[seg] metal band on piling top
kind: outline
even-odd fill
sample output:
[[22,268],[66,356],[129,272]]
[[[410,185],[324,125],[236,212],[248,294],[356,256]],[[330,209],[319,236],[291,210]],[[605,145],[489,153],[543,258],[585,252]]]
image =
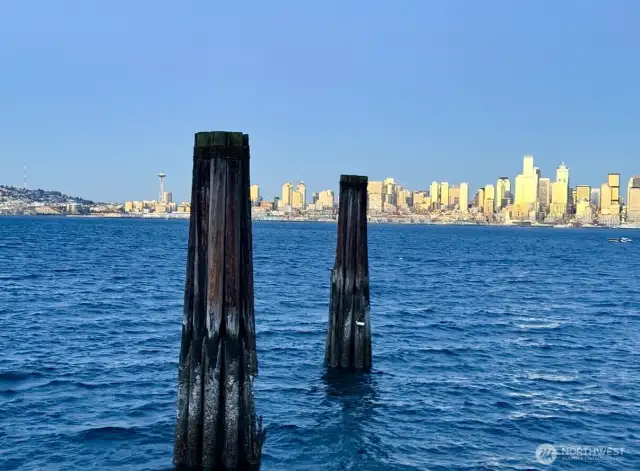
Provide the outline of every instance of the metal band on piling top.
[[341,175],[340,182],[340,187],[359,189],[366,188],[368,184],[368,176],[348,175]]
[[249,158],[249,151],[248,134],[237,132],[211,131],[213,132],[200,132],[195,134],[194,153],[194,160],[209,160],[215,158],[238,159]]

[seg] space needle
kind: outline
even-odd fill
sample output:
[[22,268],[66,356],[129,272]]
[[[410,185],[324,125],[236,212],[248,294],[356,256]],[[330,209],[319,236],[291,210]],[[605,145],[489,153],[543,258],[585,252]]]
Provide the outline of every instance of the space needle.
[[163,202],[164,194],[164,179],[166,176],[167,175],[162,172],[160,172],[157,176],[159,177],[160,181],[160,197],[158,201],[161,202]]

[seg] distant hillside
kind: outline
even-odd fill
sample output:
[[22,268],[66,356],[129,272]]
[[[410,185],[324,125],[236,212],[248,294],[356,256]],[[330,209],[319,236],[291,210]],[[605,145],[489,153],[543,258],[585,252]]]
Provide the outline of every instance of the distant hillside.
[[0,185],[0,202],[15,201],[19,201],[26,204],[31,203],[59,204],[72,203],[76,203],[82,205],[92,205],[96,204],[92,201],[66,195],[58,191],[48,191],[41,189],[32,190],[9,186]]

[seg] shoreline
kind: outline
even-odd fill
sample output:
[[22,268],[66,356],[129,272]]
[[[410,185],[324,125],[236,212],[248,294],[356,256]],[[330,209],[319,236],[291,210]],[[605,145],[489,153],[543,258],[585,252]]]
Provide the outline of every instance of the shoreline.
[[[615,226],[599,225],[546,224],[542,223],[513,222],[509,223],[493,223],[469,221],[419,221],[402,219],[384,218],[387,220],[369,220],[367,224],[376,225],[415,225],[442,226],[466,226],[489,227],[547,228],[568,229],[617,229],[640,230],[640,225],[619,225]],[[40,214],[36,215],[26,214],[0,214],[0,217],[54,218],[99,219],[136,220],[187,221],[191,220],[189,214],[179,216],[163,215],[159,216],[141,215],[102,214],[98,215],[76,215],[70,214],[54,215]],[[320,219],[302,218],[297,219],[281,218],[253,218],[252,222],[310,223],[337,223],[337,219],[324,218]]]

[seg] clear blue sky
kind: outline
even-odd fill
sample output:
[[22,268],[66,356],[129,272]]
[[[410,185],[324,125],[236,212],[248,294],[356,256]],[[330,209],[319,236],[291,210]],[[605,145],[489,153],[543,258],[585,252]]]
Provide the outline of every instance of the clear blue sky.
[[99,200],[151,199],[157,195],[157,172],[167,173],[166,187],[180,200],[189,199],[193,132],[205,130],[236,130],[249,133],[252,147],[252,182],[260,184],[264,197],[277,195],[284,180],[304,179],[310,192],[336,187],[340,173],[359,173],[377,180],[389,176],[412,189],[427,188],[432,180],[455,182],[468,180],[473,188],[494,182],[501,174],[512,178],[521,170],[523,154],[534,154],[544,176],[552,176],[561,160],[570,165],[571,184],[600,184],[610,170],[621,172],[624,183],[633,172],[640,175],[640,0],[438,0],[359,1],[67,0],[0,0],[0,184],[22,184],[23,161],[27,159],[29,185]]

